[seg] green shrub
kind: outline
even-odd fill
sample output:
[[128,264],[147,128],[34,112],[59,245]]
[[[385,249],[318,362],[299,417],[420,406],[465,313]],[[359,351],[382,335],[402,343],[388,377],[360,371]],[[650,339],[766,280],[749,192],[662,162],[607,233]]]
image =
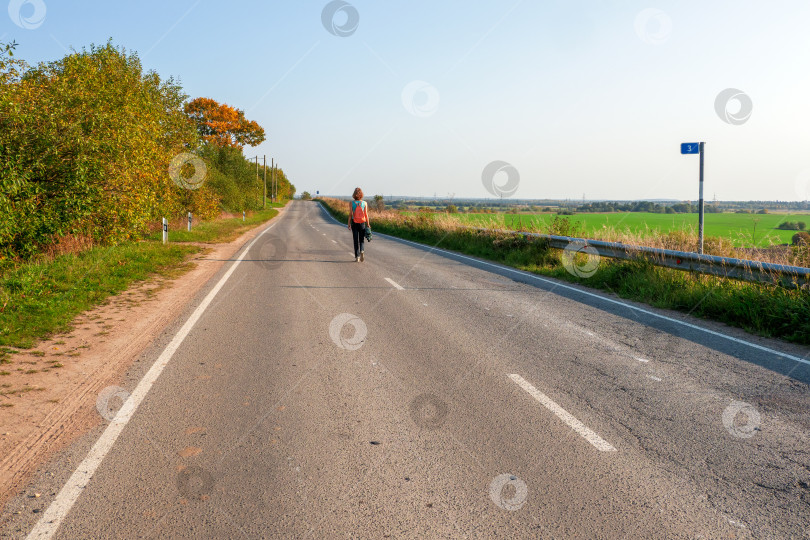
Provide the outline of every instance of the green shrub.
[[[0,266],[52,250],[53,245],[103,245],[138,239],[147,232],[149,222],[190,212],[202,220],[216,217],[222,209],[234,212],[259,209],[263,202],[263,175],[257,180],[255,164],[246,160],[239,149],[220,150],[204,144],[182,106],[187,97],[174,79],[163,80],[154,72],[145,72],[136,53],[117,48],[108,42],[32,68],[10,57],[13,45],[0,46]],[[168,174],[169,163],[181,153],[198,153],[206,163],[209,174],[201,188],[192,191],[174,183]],[[280,168],[277,172],[279,199],[290,199],[296,191]],[[268,191],[271,177],[268,171]]]
[[783,230],[800,230],[800,227],[798,223],[794,222],[793,222],[788,221],[780,223],[777,227],[778,229]]
[[156,215],[178,211],[183,190],[169,179],[167,172],[169,162],[177,153],[197,147],[197,135],[182,111],[184,96],[174,79],[163,81],[155,72],[144,72],[137,54],[118,49],[109,44],[73,53],[55,62],[41,64],[28,70],[18,79],[2,79],[0,91],[0,257],[29,257],[57,237],[74,234],[90,236],[97,242],[112,243],[132,238],[145,230],[147,222]]
[[810,233],[802,231],[797,233],[792,236],[792,243],[794,246],[799,245],[810,245]]

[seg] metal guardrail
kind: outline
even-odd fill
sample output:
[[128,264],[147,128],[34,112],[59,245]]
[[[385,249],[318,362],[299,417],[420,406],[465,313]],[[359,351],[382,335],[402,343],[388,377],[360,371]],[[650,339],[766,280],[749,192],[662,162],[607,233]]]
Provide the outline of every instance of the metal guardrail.
[[806,287],[810,282],[810,268],[792,266],[741,259],[639,246],[610,242],[569,237],[512,231],[498,231],[503,233],[517,234],[544,239],[553,248],[567,250],[575,253],[579,252],[604,257],[628,260],[643,258],[658,266],[728,278],[772,284],[778,282],[787,287]]

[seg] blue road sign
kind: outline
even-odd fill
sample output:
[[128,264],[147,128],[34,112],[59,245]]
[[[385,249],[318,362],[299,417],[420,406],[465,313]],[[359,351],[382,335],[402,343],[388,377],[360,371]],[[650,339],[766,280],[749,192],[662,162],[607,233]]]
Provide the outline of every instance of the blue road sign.
[[316,191],[316,195],[320,194],[319,193],[319,191]]
[[699,143],[681,143],[681,154],[699,154]]

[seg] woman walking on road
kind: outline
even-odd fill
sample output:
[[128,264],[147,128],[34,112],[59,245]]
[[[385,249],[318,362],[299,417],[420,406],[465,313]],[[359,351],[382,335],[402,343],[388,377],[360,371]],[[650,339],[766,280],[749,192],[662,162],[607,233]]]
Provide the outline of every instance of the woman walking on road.
[[354,245],[355,261],[360,262],[364,261],[364,246],[366,227],[370,225],[367,209],[367,203],[363,200],[363,191],[358,186],[354,191],[349,214],[348,227],[352,232]]

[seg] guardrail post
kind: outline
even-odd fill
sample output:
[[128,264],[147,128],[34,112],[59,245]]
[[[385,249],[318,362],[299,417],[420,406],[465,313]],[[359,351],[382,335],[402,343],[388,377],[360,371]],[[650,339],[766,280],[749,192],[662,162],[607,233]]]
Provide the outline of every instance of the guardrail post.
[[168,221],[165,217],[163,218],[162,219],[162,242],[163,244],[167,244],[168,240]]

